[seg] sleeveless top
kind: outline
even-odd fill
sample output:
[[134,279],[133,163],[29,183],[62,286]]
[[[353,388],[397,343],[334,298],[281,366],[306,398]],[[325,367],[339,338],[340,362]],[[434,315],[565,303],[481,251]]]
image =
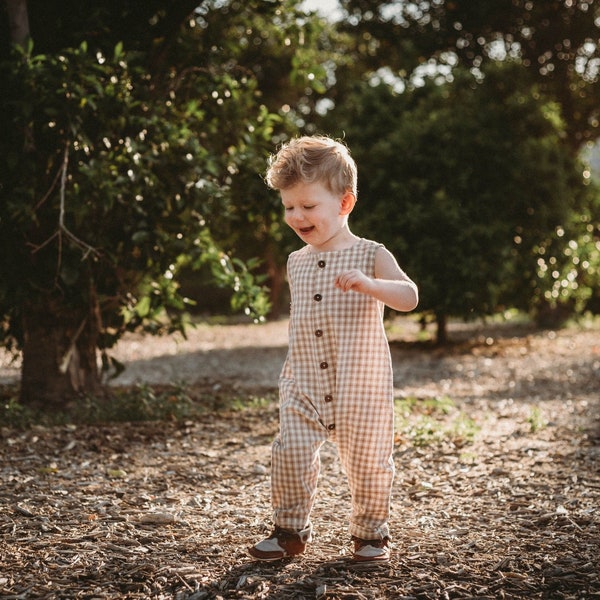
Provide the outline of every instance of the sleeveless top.
[[377,403],[380,408],[393,400],[393,382],[391,356],[383,324],[384,304],[370,296],[354,291],[343,292],[334,286],[336,275],[353,268],[361,269],[368,277],[374,277],[375,255],[381,244],[360,238],[352,247],[338,251],[314,252],[309,245],[289,255],[287,267],[291,298],[288,354],[281,373],[280,386],[282,402],[297,400],[308,401],[325,427],[332,430],[342,410],[364,415],[364,410],[357,410],[357,404]]

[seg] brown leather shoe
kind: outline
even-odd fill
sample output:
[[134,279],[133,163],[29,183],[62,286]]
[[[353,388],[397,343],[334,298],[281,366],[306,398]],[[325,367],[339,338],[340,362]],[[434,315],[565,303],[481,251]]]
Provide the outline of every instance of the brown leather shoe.
[[353,536],[352,540],[354,543],[354,550],[352,559],[354,562],[367,563],[384,563],[389,561],[390,557],[390,551],[388,546],[389,538],[387,537],[381,539],[367,540]]
[[311,541],[311,525],[300,531],[296,531],[275,527],[271,535],[247,550],[252,557],[262,561],[275,561],[283,558],[296,556],[303,553],[307,543]]

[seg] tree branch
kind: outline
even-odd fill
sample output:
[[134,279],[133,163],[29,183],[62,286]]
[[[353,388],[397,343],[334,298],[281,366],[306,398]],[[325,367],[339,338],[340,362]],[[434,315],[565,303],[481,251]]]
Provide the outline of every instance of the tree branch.
[[69,153],[70,142],[67,142],[64,152],[62,165],[53,182],[49,191],[36,206],[37,209],[47,198],[55,186],[59,175],[61,183],[60,188],[60,199],[59,220],[58,229],[45,241],[33,249],[32,253],[35,253],[44,247],[53,239],[58,236],[59,240],[59,255],[58,268],[60,266],[62,251],[62,236],[63,234],[76,245],[85,252],[81,260],[85,260],[89,254],[94,254],[99,256],[99,252],[94,248],[74,235],[65,224],[66,185],[68,169]]

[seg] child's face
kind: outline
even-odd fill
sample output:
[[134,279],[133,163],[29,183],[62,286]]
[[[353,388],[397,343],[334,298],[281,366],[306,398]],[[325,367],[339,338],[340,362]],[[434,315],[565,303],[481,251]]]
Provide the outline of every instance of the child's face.
[[[328,190],[322,182],[305,183],[301,182],[292,187],[281,191],[281,197],[285,212],[285,221],[305,243],[309,244],[319,250],[328,250],[335,249],[335,244],[346,229],[347,216],[351,209],[346,210],[347,198],[348,194],[340,196]],[[354,203],[354,197],[351,193],[352,207]]]

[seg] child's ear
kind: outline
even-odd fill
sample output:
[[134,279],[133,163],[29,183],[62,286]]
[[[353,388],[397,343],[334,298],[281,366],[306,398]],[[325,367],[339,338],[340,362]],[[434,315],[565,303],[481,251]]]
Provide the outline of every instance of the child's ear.
[[353,192],[348,191],[342,196],[341,200],[340,211],[340,215],[343,216],[349,215],[352,211],[356,203],[356,197]]

